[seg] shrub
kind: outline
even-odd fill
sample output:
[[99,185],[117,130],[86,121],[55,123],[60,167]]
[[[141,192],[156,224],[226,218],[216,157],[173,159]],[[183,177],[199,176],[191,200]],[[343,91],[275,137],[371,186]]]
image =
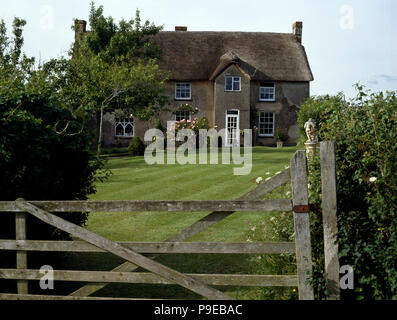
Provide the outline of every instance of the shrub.
[[[205,117],[201,118],[195,118],[191,121],[192,120],[186,120],[176,121],[175,124],[175,132],[177,135],[179,131],[186,129],[192,130],[193,132],[196,136],[196,146],[198,149],[199,145],[199,131],[200,129],[204,129],[209,130],[210,128],[209,120]],[[186,135],[184,142],[189,141],[188,140],[188,137]],[[209,140],[207,138],[207,146],[210,145],[208,144]],[[183,143],[183,142],[179,142],[176,144],[180,144]]]
[[[80,132],[82,124],[76,119],[67,110],[48,103],[45,99],[22,92],[17,93],[23,102],[12,101],[12,97],[3,91],[0,96],[0,201],[12,201],[20,197],[29,200],[86,200],[88,195],[95,192],[94,182],[97,178],[96,174],[103,162],[95,159],[89,149],[90,145],[89,135],[85,131]],[[47,224],[28,214],[27,219],[27,240],[72,240],[68,234]],[[54,266],[60,263],[61,253],[50,253],[28,252],[28,267],[35,268],[47,263]],[[15,239],[15,215],[10,213],[0,215],[0,239]],[[81,212],[56,214],[77,225],[84,226],[87,218],[87,213]],[[0,267],[15,268],[15,252],[11,251],[7,252],[1,251],[0,256]],[[8,288],[8,284],[4,284],[6,290],[15,290],[15,285],[10,283]],[[58,130],[62,131],[69,122],[68,129],[61,134]]]
[[[300,136],[300,142],[304,143],[307,139],[304,127],[305,122],[312,118],[316,125],[317,129],[322,127],[322,125],[328,118],[332,113],[341,109],[345,105],[345,101],[344,94],[341,92],[334,96],[327,95],[321,96],[314,96],[307,99],[302,106],[298,114],[297,124],[298,124]],[[323,140],[322,132],[320,129],[319,135],[319,139]]]
[[124,147],[118,148],[118,147],[116,148],[102,148],[101,150],[101,154],[104,155],[122,154],[126,153],[128,152],[128,148]]
[[[35,68],[33,59],[21,54],[23,20],[14,18],[13,42],[7,41],[5,24],[0,21],[0,189],[0,201],[13,201],[21,197],[27,200],[84,200],[95,191],[95,181],[102,177],[97,170],[103,166],[103,161],[94,158],[90,150],[90,134],[82,120],[63,107],[58,91],[53,85],[50,75],[40,67]],[[31,240],[63,239],[70,240],[69,235],[27,214],[27,238]],[[0,239],[15,239],[15,215],[10,213],[0,215]],[[88,214],[82,212],[57,214],[78,225],[84,225]],[[0,266],[15,267],[15,252],[0,251]],[[39,253],[28,252],[28,267],[31,267]],[[49,253],[45,252],[45,263],[49,263]]]
[[176,134],[179,130],[186,129],[190,129],[194,131],[196,135],[198,135],[200,129],[206,129],[206,130],[210,129],[210,125],[208,119],[205,117],[201,118],[195,118],[191,121],[192,120],[185,120],[177,121],[175,124],[175,128]]
[[[309,113],[314,120],[313,114],[318,115],[317,126],[322,140],[331,139],[336,142],[338,218],[338,237],[340,265],[352,265],[354,271],[355,291],[342,291],[342,298],[365,299],[397,299],[397,262],[396,258],[397,238],[397,158],[397,125],[397,100],[395,92],[379,93],[370,93],[357,84],[358,94],[357,98],[349,102],[345,101],[342,95],[313,98],[304,103],[298,117],[300,125],[306,121]],[[323,260],[323,253],[321,247],[322,233],[321,218],[321,189],[320,168],[317,156],[310,164],[309,190],[310,202],[316,205],[316,211],[312,218],[312,234],[314,246],[313,251],[316,270],[313,279],[318,299],[324,297],[324,277],[321,263],[315,263]]]
[[278,129],[275,132],[275,137],[278,141],[282,141],[284,142],[288,140],[288,135],[284,130]]
[[144,143],[142,141],[139,137],[134,137],[130,142],[129,146],[128,147],[128,152],[133,156],[140,156],[144,155],[145,147]]

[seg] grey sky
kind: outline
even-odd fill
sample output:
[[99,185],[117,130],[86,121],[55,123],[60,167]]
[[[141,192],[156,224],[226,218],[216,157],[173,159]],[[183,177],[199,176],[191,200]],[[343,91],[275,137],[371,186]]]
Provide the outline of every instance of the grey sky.
[[[303,21],[303,40],[315,80],[311,84],[311,94],[316,95],[344,91],[349,98],[355,94],[352,85],[359,80],[373,90],[397,90],[397,65],[396,58],[397,40],[397,28],[392,23],[397,13],[397,0],[364,1],[314,0],[239,0],[219,1],[209,0],[191,1],[169,0],[96,0],[97,5],[103,4],[106,16],[111,15],[117,20],[124,18],[129,19],[134,17],[136,7],[140,10],[142,19],[148,19],[158,25],[164,25],[164,30],[173,30],[175,25],[184,25],[193,31],[243,31],[290,32],[293,21]],[[66,54],[73,40],[73,32],[71,28],[73,18],[88,20],[90,0],[0,0],[0,18],[5,20],[11,30],[12,18],[16,16],[26,19],[28,24],[25,28],[25,44],[24,49],[27,54],[44,60]]]

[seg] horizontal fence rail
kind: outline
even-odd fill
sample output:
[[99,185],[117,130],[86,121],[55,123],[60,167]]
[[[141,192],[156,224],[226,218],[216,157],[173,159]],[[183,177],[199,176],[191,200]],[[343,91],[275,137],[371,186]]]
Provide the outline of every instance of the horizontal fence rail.
[[[136,212],[157,211],[180,212],[194,212],[213,211],[217,212],[228,211],[292,211],[292,201],[289,199],[279,199],[277,200],[203,200],[179,201],[147,200],[115,200],[83,201],[79,200],[73,201],[28,201],[33,205],[48,212],[77,212],[81,211],[88,212]],[[2,201],[0,204],[0,212],[21,212],[22,210],[16,205],[15,201]]]
[[[101,301],[112,300],[126,300],[130,301],[141,300],[146,300],[148,299],[142,298],[125,298],[103,297],[92,297],[70,296],[66,296],[48,295],[26,294],[4,294],[0,293],[0,300],[13,300],[11,301],[18,300],[97,300]],[[149,300],[165,300],[163,299],[152,299],[152,298]]]
[[[152,273],[144,272],[120,272],[98,271],[82,271],[60,270],[54,270],[54,278],[58,281],[92,282],[125,283],[156,284],[173,284],[175,283]],[[261,286],[259,287],[276,286],[293,287],[298,285],[298,277],[295,275],[273,275],[221,274],[183,274],[207,285],[222,286]],[[13,269],[0,269],[0,276],[4,279],[33,280],[39,280],[44,276],[39,270],[23,269],[19,270]]]
[[[291,242],[236,243],[218,242],[117,242],[120,244],[139,253],[191,253],[238,254],[270,254],[295,253],[295,243]],[[88,243],[83,241],[54,241],[32,240],[0,240],[0,250],[46,251],[67,252],[106,252],[106,251]]]

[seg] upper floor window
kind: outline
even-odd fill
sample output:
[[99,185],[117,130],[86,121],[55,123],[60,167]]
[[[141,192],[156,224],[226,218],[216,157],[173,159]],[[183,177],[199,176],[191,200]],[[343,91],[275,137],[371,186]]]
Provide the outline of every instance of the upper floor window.
[[270,137],[274,136],[274,112],[266,112],[263,111],[259,112],[259,136],[266,136]]
[[182,100],[186,100],[191,99],[191,85],[190,83],[186,83],[178,82],[177,84],[176,82],[175,93],[175,99]]
[[225,91],[240,91],[241,87],[241,77],[230,76],[226,76],[225,79]]
[[275,101],[275,88],[274,84],[264,84],[260,86],[259,96],[259,100],[262,101]]
[[115,136],[120,137],[130,137],[134,136],[134,125],[133,118],[116,118],[115,127]]
[[191,120],[191,112],[189,111],[176,111],[175,114],[175,121],[187,120]]

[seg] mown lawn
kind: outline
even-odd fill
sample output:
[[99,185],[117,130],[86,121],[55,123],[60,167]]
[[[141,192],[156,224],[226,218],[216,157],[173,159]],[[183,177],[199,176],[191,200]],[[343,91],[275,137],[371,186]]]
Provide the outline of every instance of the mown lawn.
[[[260,176],[264,178],[269,177],[288,166],[296,147],[285,147],[281,149],[266,147],[254,147],[253,152],[253,164],[251,174],[244,176],[233,175],[234,164],[202,165],[148,165],[142,157],[126,157],[108,160],[108,165],[113,174],[107,181],[97,184],[97,193],[91,196],[89,200],[220,200],[235,199],[256,187],[256,178]],[[89,230],[112,240],[123,241],[162,241],[187,227],[207,214],[202,212],[172,213],[167,212],[131,213],[103,213],[91,213],[86,226]],[[161,255],[157,260],[182,272],[195,273],[249,273],[254,269],[258,272],[252,255],[187,254]],[[194,237],[191,241],[216,241],[243,242],[248,241],[252,226],[269,217],[269,213],[255,212],[237,212]],[[196,294],[177,286],[124,284],[111,284],[94,294],[98,296],[106,296],[178,299],[183,298],[199,298]],[[108,254],[71,254],[67,264],[69,268],[92,270],[110,270],[124,261]],[[238,299],[255,299],[261,296],[259,288],[245,288],[225,287],[220,289]],[[270,197],[285,197],[285,189],[275,193]],[[259,272],[266,274],[266,267],[262,267]],[[77,283],[70,287],[78,287]]]

